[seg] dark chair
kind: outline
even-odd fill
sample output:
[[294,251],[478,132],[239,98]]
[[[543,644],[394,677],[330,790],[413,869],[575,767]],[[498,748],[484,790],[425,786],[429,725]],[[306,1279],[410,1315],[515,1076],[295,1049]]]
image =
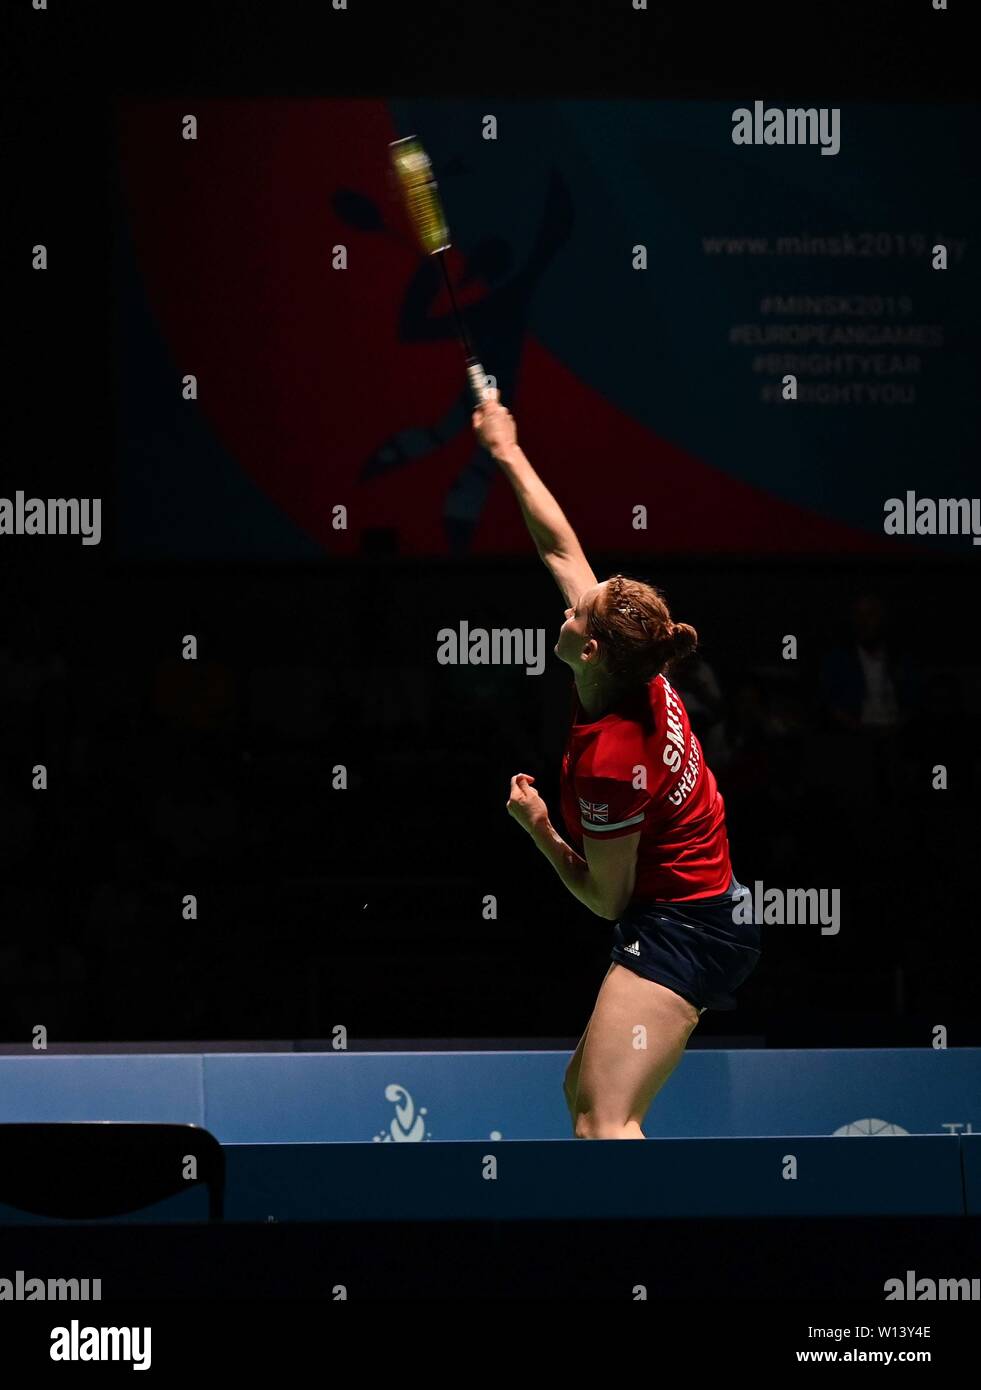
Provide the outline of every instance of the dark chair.
[[[106,1121],[102,1122],[32,1123],[0,1123],[0,1203],[39,1216],[60,1219],[97,1219],[135,1212],[203,1183],[208,1189],[210,1220],[222,1219],[224,1210],[225,1158],[220,1144],[210,1132],[196,1125]],[[197,1178],[183,1177],[189,1154],[197,1159]]]

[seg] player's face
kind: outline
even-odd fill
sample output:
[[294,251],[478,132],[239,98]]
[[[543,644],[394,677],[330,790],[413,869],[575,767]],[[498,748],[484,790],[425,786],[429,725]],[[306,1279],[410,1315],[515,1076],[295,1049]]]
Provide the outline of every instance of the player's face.
[[582,663],[584,649],[589,641],[587,634],[587,621],[591,606],[599,594],[603,586],[598,584],[580,596],[575,606],[565,609],[565,620],[562,625],[554,651],[558,658],[575,669]]

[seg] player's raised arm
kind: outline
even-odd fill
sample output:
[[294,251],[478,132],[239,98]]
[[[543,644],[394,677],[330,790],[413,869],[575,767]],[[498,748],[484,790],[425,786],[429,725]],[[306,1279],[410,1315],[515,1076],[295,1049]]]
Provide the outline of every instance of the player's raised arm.
[[509,411],[501,405],[495,392],[494,398],[485,401],[473,412],[473,424],[479,440],[501,467],[511,483],[530,533],[540,556],[551,572],[568,605],[574,607],[581,594],[598,583],[575,533],[556,500],[548,490],[517,443],[515,422]]

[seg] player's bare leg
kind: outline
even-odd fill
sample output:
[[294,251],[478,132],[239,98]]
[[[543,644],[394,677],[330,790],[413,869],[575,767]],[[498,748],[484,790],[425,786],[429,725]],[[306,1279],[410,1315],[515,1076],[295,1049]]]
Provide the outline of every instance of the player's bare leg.
[[639,976],[615,963],[603,981],[582,1047],[574,1111],[575,1135],[580,1138],[645,1138],[640,1126],[651,1102],[676,1067],[699,1018],[699,1012],[691,1003],[662,985]]
[[[574,1122],[575,1118],[575,1108],[582,1057],[590,1026],[587,1022],[587,1026],[567,1067],[564,1079],[563,1089],[567,1107]],[[607,976],[614,967],[612,962],[608,968]]]

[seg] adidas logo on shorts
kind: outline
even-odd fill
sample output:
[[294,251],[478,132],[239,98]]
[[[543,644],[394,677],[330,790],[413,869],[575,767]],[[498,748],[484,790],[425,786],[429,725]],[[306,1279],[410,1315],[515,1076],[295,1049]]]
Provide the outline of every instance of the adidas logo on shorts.
[[639,956],[640,953],[639,948],[639,942],[634,942],[634,943],[627,945],[623,948],[625,952]]

